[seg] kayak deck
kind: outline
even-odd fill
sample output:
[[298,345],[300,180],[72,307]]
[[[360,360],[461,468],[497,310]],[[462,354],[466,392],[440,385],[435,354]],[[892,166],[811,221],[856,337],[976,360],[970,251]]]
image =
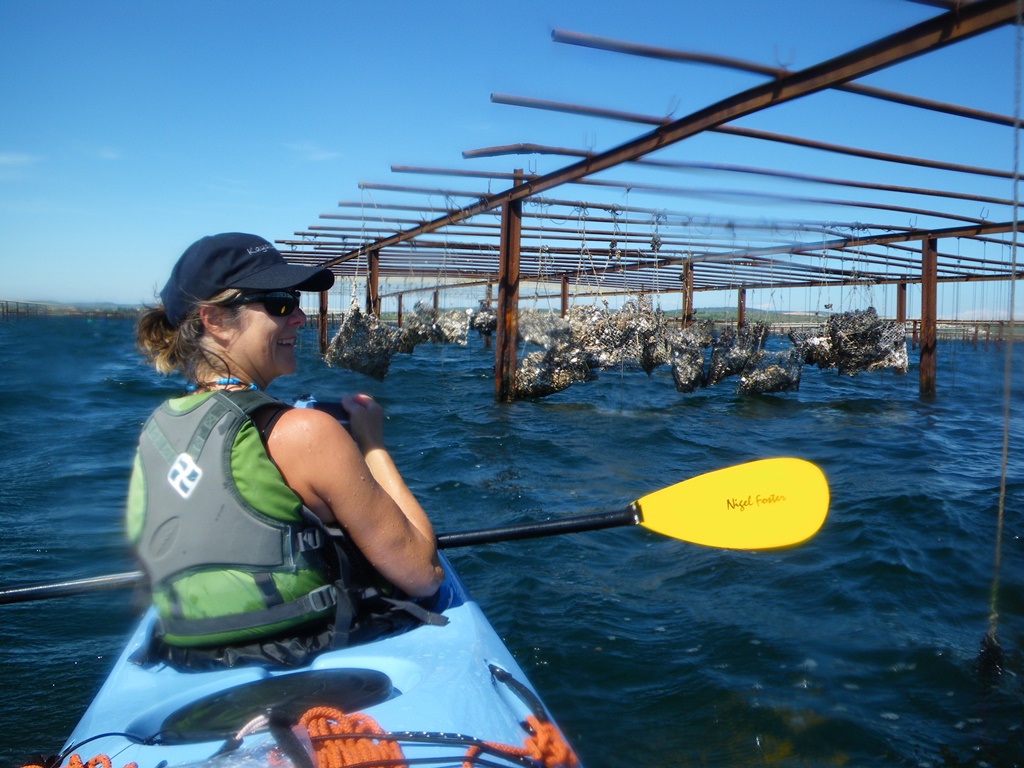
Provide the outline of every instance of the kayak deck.
[[[314,707],[325,707],[338,713],[366,715],[388,735],[376,740],[400,743],[404,761],[431,766],[461,766],[468,746],[485,740],[521,749],[529,735],[525,721],[552,729],[539,699],[520,668],[446,561],[446,577],[434,609],[449,619],[446,626],[424,625],[361,645],[324,652],[302,669],[251,666],[212,671],[180,671],[162,663],[134,662],[147,648],[156,616],[150,609],[66,744],[62,756],[107,754],[116,768],[134,762],[141,768],[194,765],[233,766],[266,764],[272,752],[275,766],[302,764],[301,755],[281,754],[280,733],[264,723],[236,744],[232,739],[250,722],[269,712],[273,721],[292,724]],[[486,759],[490,765],[536,765],[533,761],[510,754],[506,758],[488,751]],[[307,738],[303,729],[297,729],[300,742]],[[230,742],[235,746],[215,757]],[[565,765],[575,765],[569,752]]]

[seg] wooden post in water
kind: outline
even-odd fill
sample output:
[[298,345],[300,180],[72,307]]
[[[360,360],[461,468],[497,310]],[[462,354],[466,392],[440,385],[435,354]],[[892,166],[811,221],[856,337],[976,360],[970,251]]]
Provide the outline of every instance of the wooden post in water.
[[366,286],[366,312],[379,319],[381,302],[378,289],[379,275],[379,249],[373,249],[367,254],[368,266],[368,270]]
[[[485,293],[485,298],[483,304],[489,310],[491,309],[494,300],[493,295],[493,283],[487,281]],[[483,334],[484,344],[485,349],[490,349],[492,342],[492,333],[489,331]]]
[[319,292],[318,332],[320,355],[326,355],[329,343],[328,336],[328,290]]
[[694,265],[692,260],[688,260],[683,263],[683,272],[681,277],[682,283],[682,328],[686,328],[693,323],[693,289]]
[[902,323],[906,322],[907,282],[900,282],[897,284],[896,303],[896,322]]
[[[495,344],[495,398],[497,402],[511,402],[515,399],[516,385],[518,322],[518,297],[520,274],[520,246],[522,215],[522,203],[520,198],[506,202],[502,207],[500,230],[500,256]],[[522,184],[522,169],[517,169],[515,185]]]
[[922,291],[921,308],[921,328],[919,378],[919,396],[924,397],[933,397],[936,393],[937,283],[937,239],[927,237],[922,243],[921,287]]
[[562,275],[560,279],[561,293],[561,306],[560,317],[565,318],[567,314],[569,305],[569,285],[568,276]]
[[403,294],[399,293],[397,296],[397,327],[400,328],[402,327],[403,306]]
[[737,314],[737,330],[744,324],[745,320],[746,289],[740,288],[738,291]]

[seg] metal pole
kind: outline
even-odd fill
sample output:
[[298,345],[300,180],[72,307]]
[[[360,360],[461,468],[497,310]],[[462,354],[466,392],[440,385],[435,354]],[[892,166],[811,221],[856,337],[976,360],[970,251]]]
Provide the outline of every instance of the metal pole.
[[366,313],[379,318],[380,310],[380,299],[378,287],[379,281],[379,273],[380,249],[373,249],[367,254],[368,260],[368,269],[366,287]]
[[319,294],[319,312],[318,314],[319,324],[318,330],[320,355],[326,355],[328,348],[328,291],[321,291]]
[[694,276],[694,264],[692,260],[687,261],[683,264],[682,287],[682,327],[686,329],[694,320],[693,306]]
[[927,238],[922,244],[921,288],[922,292],[921,307],[920,359],[919,372],[919,393],[921,397],[934,397],[936,393],[936,340],[937,318],[937,241],[933,238]]
[[[498,283],[497,322],[495,338],[495,398],[497,402],[511,402],[515,399],[516,383],[518,324],[519,263],[522,214],[522,199],[507,201],[502,208],[499,279]],[[521,170],[515,172],[520,175]]]

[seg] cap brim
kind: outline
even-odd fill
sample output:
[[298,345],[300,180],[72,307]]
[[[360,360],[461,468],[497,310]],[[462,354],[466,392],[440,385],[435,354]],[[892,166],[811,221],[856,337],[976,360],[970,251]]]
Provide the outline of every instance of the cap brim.
[[233,282],[229,287],[252,290],[288,290],[295,289],[305,291],[325,291],[331,288],[336,279],[330,269],[289,264],[277,264],[248,275]]

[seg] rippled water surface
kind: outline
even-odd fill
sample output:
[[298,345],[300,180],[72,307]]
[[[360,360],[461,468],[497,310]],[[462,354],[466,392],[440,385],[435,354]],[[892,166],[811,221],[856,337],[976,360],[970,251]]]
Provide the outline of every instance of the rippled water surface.
[[[589,766],[1011,766],[1024,764],[1024,587],[1022,423],[1024,348],[1015,350],[1006,497],[998,592],[992,597],[1002,459],[1004,350],[941,345],[936,399],[918,398],[916,363],[907,377],[878,372],[848,378],[806,367],[798,393],[741,398],[727,382],[687,396],[675,392],[669,370],[612,372],[542,401],[499,406],[493,402],[492,353],[474,338],[468,346],[427,346],[395,359],[384,383],[322,365],[308,334],[301,350],[300,373],[275,382],[270,392],[286,400],[308,390],[326,396],[365,390],[381,400],[389,415],[386,435],[398,465],[442,532],[616,509],[654,490],[705,472],[757,458],[790,455],[812,460],[826,472],[833,496],[829,519],[816,537],[799,548],[761,553],[710,550],[631,528],[450,551],[451,559]],[[148,411],[180,388],[138,364],[128,322],[68,318],[0,323],[0,520],[0,586],[90,576],[134,568],[122,531],[122,509],[133,446]],[[0,607],[0,766],[17,766],[29,753],[57,751],[113,662],[138,610],[124,591]],[[985,684],[974,669],[994,605],[1005,670],[994,685]]]

